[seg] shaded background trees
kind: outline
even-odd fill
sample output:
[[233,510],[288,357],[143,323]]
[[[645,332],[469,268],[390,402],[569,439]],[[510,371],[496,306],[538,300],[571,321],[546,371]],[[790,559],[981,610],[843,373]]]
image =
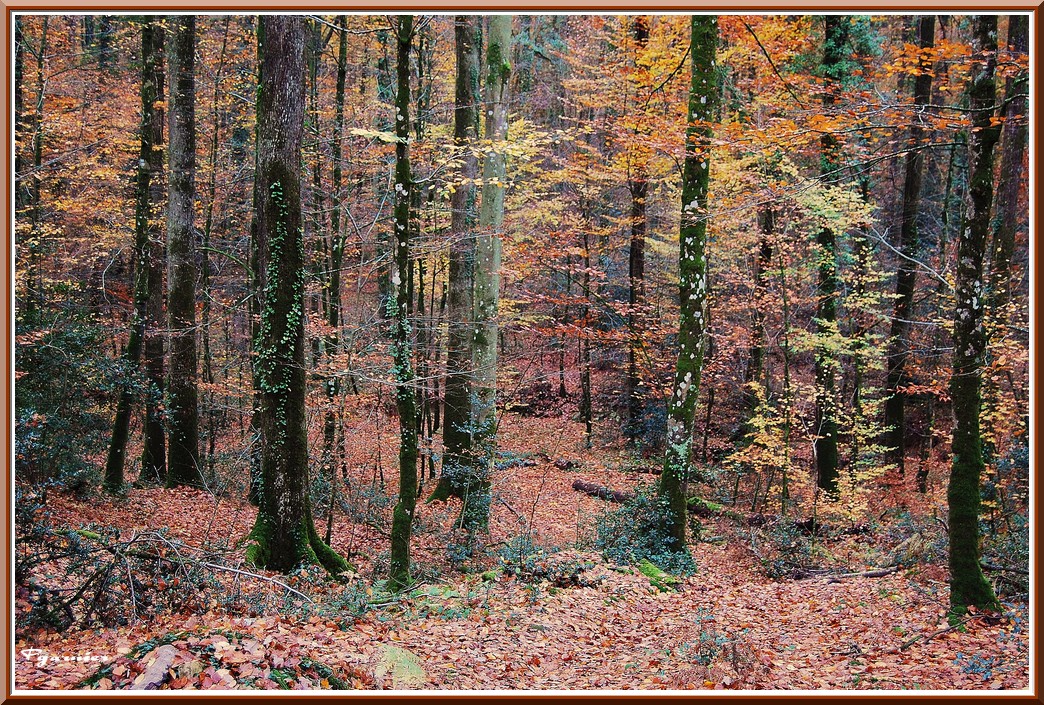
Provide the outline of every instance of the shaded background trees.
[[[694,86],[689,16],[417,16],[400,68],[400,17],[298,16],[308,47],[301,61],[302,138],[285,155],[298,185],[277,178],[287,198],[300,196],[300,221],[285,221],[288,235],[302,228],[301,348],[279,358],[295,395],[295,481],[330,526],[344,516],[365,472],[367,491],[386,500],[462,463],[493,471],[476,486],[448,492],[496,503],[499,460],[482,421],[516,413],[557,415],[582,425],[591,448],[627,449],[636,466],[663,460],[678,379],[673,368],[693,314],[679,290],[696,282],[680,258],[689,97],[694,95],[707,150],[704,293],[706,345],[682,453],[668,464],[699,469],[687,493],[760,511],[819,512],[853,523],[870,512],[874,493],[923,491],[935,498],[950,473],[952,416],[978,417],[984,446],[980,512],[1010,517],[1026,511],[1028,383],[1028,225],[1025,207],[1027,26],[1024,16],[998,17],[994,98],[978,96],[977,17],[721,16],[716,49]],[[251,261],[250,214],[272,211],[246,196],[271,154],[253,101],[258,84],[255,16],[196,17],[195,146],[188,146],[201,188],[178,207],[191,228],[157,251],[162,180],[154,146],[145,148],[146,122],[163,121],[160,94],[176,92],[175,64],[152,80],[157,99],[140,90],[144,73],[160,71],[158,35],[173,41],[180,19],[25,14],[16,17],[16,460],[19,479],[59,478],[84,491],[97,483],[118,410],[148,406],[149,432],[126,410],[128,480],[161,476],[163,450],[139,452],[158,427],[176,435],[180,411],[198,410],[192,481],[220,493],[243,495],[275,436],[265,420],[278,402],[252,383],[251,339],[297,340],[297,332],[262,325],[268,265]],[[997,217],[983,234],[979,276],[957,268],[965,222],[979,223],[986,197]],[[984,334],[967,360],[954,313],[971,304],[965,282],[978,282]],[[383,424],[363,469],[348,462],[355,423]],[[199,369],[198,400],[179,406],[180,391],[163,381],[162,364],[174,383],[178,370]],[[399,422],[416,448],[398,484],[384,461],[396,455]],[[956,399],[970,377],[959,370],[982,372],[982,412]],[[479,263],[494,262],[497,241],[503,246],[500,276],[479,287]],[[1000,135],[991,172],[980,158],[984,126]],[[492,75],[494,28],[507,29],[514,35]],[[480,83],[498,77],[508,99],[483,104]],[[493,127],[480,134],[477,114],[500,105]],[[151,253],[142,261],[143,222],[150,223]],[[407,145],[411,177],[394,173]],[[414,407],[393,408],[392,398],[414,394]],[[150,219],[141,220],[146,181]],[[502,158],[502,171],[479,172]],[[996,174],[992,197],[982,188]]]

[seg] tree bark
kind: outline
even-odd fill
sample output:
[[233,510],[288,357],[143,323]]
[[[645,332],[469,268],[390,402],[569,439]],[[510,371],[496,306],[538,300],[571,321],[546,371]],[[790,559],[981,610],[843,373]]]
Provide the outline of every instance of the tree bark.
[[[166,430],[163,407],[165,382],[164,333],[167,324],[165,313],[164,271],[166,264],[166,243],[160,235],[161,229],[157,223],[150,223],[149,229],[146,319],[144,333],[144,365],[148,387],[145,399],[145,421],[140,480],[161,483],[167,481]],[[154,19],[153,42],[155,95],[157,103],[152,115],[152,147],[150,161],[150,201],[157,212],[167,193],[166,180],[162,178],[165,164],[163,145],[165,116],[162,106],[165,93],[165,79],[163,63],[164,43],[163,16]]]
[[413,187],[408,144],[409,137],[410,79],[409,59],[414,31],[412,15],[402,15],[397,21],[395,31],[397,47],[397,89],[395,103],[396,156],[394,206],[394,258],[391,281],[396,293],[393,312],[393,351],[396,400],[400,426],[399,475],[399,497],[393,511],[391,534],[391,553],[388,585],[391,590],[400,590],[410,584],[410,545],[417,494],[418,431],[417,424],[415,381],[413,370],[409,315],[411,293],[408,285],[411,267],[410,216],[410,192]]
[[992,123],[996,100],[995,71],[996,67],[997,19],[996,15],[978,15],[974,21],[975,65],[970,92],[970,107],[973,123],[970,148],[971,154],[968,213],[958,238],[953,368],[950,387],[955,423],[952,435],[952,462],[948,490],[950,594],[951,614],[959,615],[972,605],[982,609],[998,608],[998,602],[991,586],[984,576],[980,564],[980,477],[984,468],[979,421],[981,406],[981,370],[985,348],[983,263],[989,231],[993,189],[993,152],[1001,129]]
[[[642,144],[637,144],[632,147],[628,188],[631,198],[630,227],[630,242],[628,258],[628,362],[626,382],[627,404],[627,423],[624,428],[626,437],[632,442],[640,437],[642,429],[643,400],[640,389],[641,379],[638,367],[638,358],[642,350],[643,330],[643,316],[639,310],[645,300],[645,242],[647,227],[648,167]],[[637,69],[648,45],[650,17],[643,15],[634,18],[633,33],[635,44],[635,64]],[[635,135],[636,141],[647,139],[647,129]]]
[[708,195],[712,130],[711,125],[718,99],[715,59],[718,36],[716,16],[694,15],[691,20],[691,77],[682,186],[682,214],[680,230],[679,275],[680,310],[679,349],[672,394],[668,404],[667,447],[658,493],[667,503],[663,526],[674,543],[668,549],[677,552],[686,552],[686,485],[692,475],[691,460],[695,409],[698,397],[706,339],[706,303],[707,275],[705,250],[707,223],[709,219]]
[[[338,351],[340,343],[341,303],[341,270],[346,239],[341,230],[341,214],[343,170],[341,142],[344,130],[344,109],[347,68],[347,20],[345,14],[337,17],[338,45],[332,156],[332,177],[331,188],[333,196],[330,233],[331,244],[328,264],[327,297],[327,324],[330,330],[325,341],[326,354],[332,356]],[[338,375],[331,375],[325,382],[327,407],[324,413],[323,435],[327,468],[331,490],[326,542],[330,542],[333,511],[337,502],[339,481],[337,470],[341,466],[343,446],[338,440],[337,427],[338,415],[337,404],[341,391]]]
[[[149,298],[149,272],[150,238],[155,236],[155,225],[152,221],[152,176],[157,167],[162,171],[162,145],[155,142],[157,134],[163,133],[155,106],[159,98],[157,75],[159,58],[156,51],[156,33],[161,30],[151,17],[143,23],[141,35],[142,60],[140,97],[142,110],[139,131],[139,157],[135,188],[134,308],[129,339],[124,354],[127,375],[133,377],[138,372],[147,315],[146,310]],[[115,494],[122,492],[124,487],[126,446],[128,441],[130,416],[135,394],[128,380],[120,391],[103,478],[103,487],[107,492]]]
[[[1015,236],[1026,215],[1025,209],[1020,209],[1019,196],[1025,172],[1023,166],[1028,137],[1028,72],[1022,72],[1006,80],[1002,151],[996,202],[996,215],[993,226],[993,243],[991,269],[991,312],[999,319],[1012,296],[1012,258],[1015,246]],[[1008,44],[1013,52],[1028,54],[1029,49],[1028,29],[1030,20],[1027,15],[1011,15],[1009,21]]]
[[195,301],[195,283],[197,275],[194,216],[195,204],[195,16],[185,15],[175,18],[170,55],[172,83],[170,94],[169,194],[167,231],[168,327],[170,334],[170,365],[168,385],[169,437],[167,487],[182,485],[204,486],[198,451],[198,394]]
[[301,153],[304,113],[303,19],[298,16],[263,15],[258,22],[258,49],[259,65],[256,134],[257,153],[254,194],[255,230],[253,258],[256,264],[258,323],[254,341],[256,386],[260,394],[257,414],[261,443],[260,504],[246,559],[255,566],[286,572],[303,563],[319,563],[332,573],[347,569],[347,563],[321,540],[314,527],[309,498],[308,451],[305,413],[304,258],[301,199]]
[[920,214],[920,197],[924,164],[923,128],[920,123],[920,114],[931,101],[932,69],[933,63],[928,54],[934,45],[935,15],[920,16],[918,24],[918,45],[923,50],[920,56],[914,87],[914,121],[910,128],[909,141],[910,150],[906,154],[902,212],[898,248],[900,252],[896,282],[896,289],[887,356],[886,398],[884,419],[885,437],[889,461],[896,464],[901,476],[904,472],[906,438],[905,419],[905,393],[901,390],[908,382],[905,366],[909,352],[909,338],[912,319],[918,257],[921,253],[917,221]]
[[495,457],[497,421],[496,410],[498,323],[502,226],[505,208],[506,176],[506,155],[502,147],[508,136],[508,95],[511,72],[511,36],[513,15],[490,15],[485,60],[486,79],[485,92],[485,136],[495,147],[485,155],[482,171],[483,184],[479,214],[479,229],[475,240],[474,295],[473,369],[474,429],[473,442],[474,463],[461,517],[463,526],[469,531],[487,529],[490,509],[490,479]]
[[462,15],[455,18],[456,75],[454,123],[454,142],[461,164],[457,184],[451,196],[451,220],[452,242],[450,247],[447,298],[448,335],[444,397],[443,440],[444,451],[441,477],[429,500],[444,500],[451,496],[462,498],[466,491],[471,455],[472,415],[471,388],[472,338],[474,299],[475,226],[478,221],[475,180],[478,174],[478,161],[475,150],[479,132],[479,116],[477,108],[479,100],[481,39],[480,16]]
[[[837,333],[838,294],[840,286],[837,269],[837,248],[836,235],[831,228],[823,227],[817,232],[818,266],[816,326],[817,344],[815,366],[816,393],[815,404],[816,439],[814,445],[817,470],[817,486],[832,495],[837,493],[839,457],[836,387],[837,353],[825,342]],[[829,111],[836,101],[836,91],[844,78],[850,18],[838,15],[827,15],[825,19],[825,40],[822,72],[829,85],[823,96],[824,109]],[[821,139],[821,177],[831,181],[840,167],[841,153],[838,139],[833,133],[825,133]]]

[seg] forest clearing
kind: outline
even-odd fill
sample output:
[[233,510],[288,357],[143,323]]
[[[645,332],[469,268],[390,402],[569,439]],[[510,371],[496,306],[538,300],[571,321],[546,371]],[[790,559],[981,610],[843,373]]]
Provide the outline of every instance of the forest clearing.
[[13,13],[15,278],[11,657],[16,696],[48,690],[918,691],[1035,693],[1030,387],[1030,12],[974,15],[49,14]]

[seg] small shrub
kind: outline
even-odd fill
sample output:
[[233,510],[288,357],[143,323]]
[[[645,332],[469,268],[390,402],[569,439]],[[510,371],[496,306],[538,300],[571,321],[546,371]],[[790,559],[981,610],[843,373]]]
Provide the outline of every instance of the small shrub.
[[643,560],[649,561],[666,572],[677,574],[692,574],[696,568],[686,547],[674,547],[674,539],[665,532],[663,518],[669,510],[665,500],[657,497],[647,490],[637,492],[635,497],[616,510],[597,517],[595,546],[608,560],[623,564],[636,564]]

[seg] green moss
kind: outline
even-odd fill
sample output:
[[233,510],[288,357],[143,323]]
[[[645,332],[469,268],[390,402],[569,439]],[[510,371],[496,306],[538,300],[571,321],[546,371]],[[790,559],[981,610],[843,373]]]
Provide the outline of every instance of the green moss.
[[651,584],[663,591],[675,590],[677,585],[681,582],[680,579],[663,571],[650,561],[646,559],[642,559],[638,564],[638,568],[641,573],[649,578]]

